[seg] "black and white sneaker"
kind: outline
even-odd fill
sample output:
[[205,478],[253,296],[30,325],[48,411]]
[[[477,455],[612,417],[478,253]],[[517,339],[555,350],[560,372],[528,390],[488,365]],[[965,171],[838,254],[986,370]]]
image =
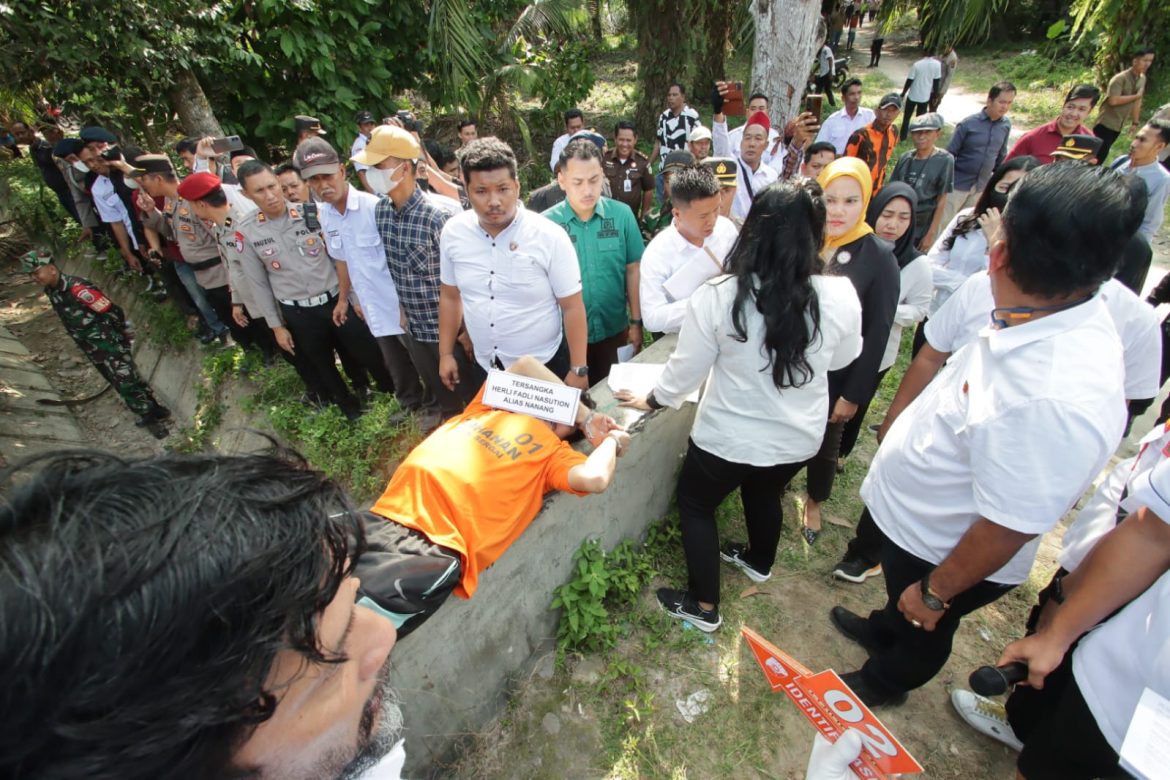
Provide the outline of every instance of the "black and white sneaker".
[[672,616],[685,620],[700,630],[708,633],[713,632],[721,626],[722,621],[717,608],[706,610],[702,609],[692,596],[686,591],[660,587],[657,591],[657,599],[664,610]]
[[832,576],[838,579],[860,584],[870,577],[879,576],[883,573],[881,564],[871,564],[861,559],[844,559],[836,565],[832,571]]
[[721,559],[739,568],[754,582],[761,583],[768,581],[771,577],[771,572],[760,572],[750,565],[743,557],[747,550],[747,544],[740,542],[728,542],[720,552]]

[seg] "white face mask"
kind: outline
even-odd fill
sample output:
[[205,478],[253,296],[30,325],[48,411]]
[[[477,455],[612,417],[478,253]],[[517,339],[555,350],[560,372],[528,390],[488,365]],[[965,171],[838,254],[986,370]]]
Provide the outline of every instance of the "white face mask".
[[398,185],[401,180],[396,180],[392,177],[406,164],[403,163],[391,169],[380,169],[372,167],[366,171],[366,181],[375,192],[380,195],[386,195]]
[[133,178],[129,177],[125,177],[124,182],[128,189],[133,190],[138,190],[139,186],[138,182]]
[[74,161],[76,162],[71,163],[72,167],[77,171],[81,173],[86,174],[90,172],[90,168],[83,162],[79,161]]

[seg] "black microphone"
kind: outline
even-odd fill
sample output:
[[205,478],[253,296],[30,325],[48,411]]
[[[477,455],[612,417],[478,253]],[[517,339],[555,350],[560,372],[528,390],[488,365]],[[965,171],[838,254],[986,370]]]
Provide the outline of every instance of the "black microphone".
[[1005,693],[1014,685],[1027,679],[1028,675],[1028,668],[1026,664],[1019,662],[1014,662],[1001,667],[984,666],[972,672],[969,678],[969,685],[974,692],[983,696],[997,696]]

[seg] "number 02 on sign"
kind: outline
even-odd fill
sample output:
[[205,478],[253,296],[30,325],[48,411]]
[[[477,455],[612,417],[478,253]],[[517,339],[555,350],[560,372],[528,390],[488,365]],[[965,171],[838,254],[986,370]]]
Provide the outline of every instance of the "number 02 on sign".
[[890,775],[923,773],[923,768],[917,761],[832,670],[815,673],[773,645],[748,627],[742,627],[742,633],[773,691],[783,691],[830,744],[836,741],[846,729],[853,728],[859,732],[863,746],[860,756],[850,766],[856,776],[865,780],[880,780]]

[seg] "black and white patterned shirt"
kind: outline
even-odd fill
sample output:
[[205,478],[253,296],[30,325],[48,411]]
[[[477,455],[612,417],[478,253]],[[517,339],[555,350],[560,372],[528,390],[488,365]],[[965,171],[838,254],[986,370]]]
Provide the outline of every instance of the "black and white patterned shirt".
[[686,149],[687,137],[692,129],[699,123],[698,111],[685,104],[679,115],[675,116],[668,107],[659,117],[657,127],[657,138],[662,147],[662,156],[668,151]]

